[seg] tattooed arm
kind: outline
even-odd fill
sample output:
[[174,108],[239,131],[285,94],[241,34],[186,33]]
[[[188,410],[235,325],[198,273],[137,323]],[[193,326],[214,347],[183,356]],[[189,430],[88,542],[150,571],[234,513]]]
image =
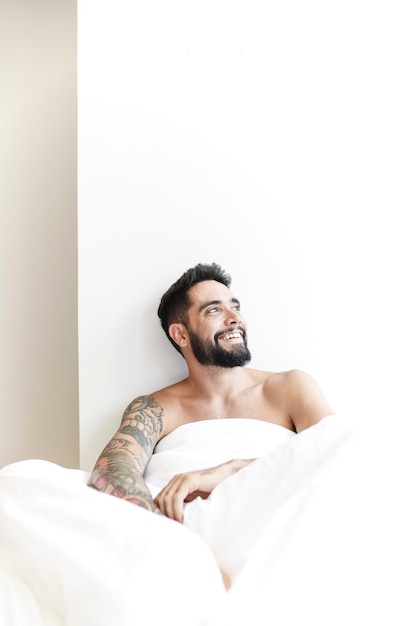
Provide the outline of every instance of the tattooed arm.
[[156,513],[161,513],[150,493],[143,478],[143,474],[162,430],[162,421],[163,409],[152,397],[144,396],[136,399],[128,406],[123,415],[120,427],[103,451],[97,461],[89,480],[88,485],[100,491],[117,496]]

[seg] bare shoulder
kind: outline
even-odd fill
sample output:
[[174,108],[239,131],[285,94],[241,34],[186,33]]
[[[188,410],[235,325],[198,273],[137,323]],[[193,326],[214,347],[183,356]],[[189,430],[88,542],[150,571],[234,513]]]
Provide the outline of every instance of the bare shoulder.
[[266,395],[280,402],[281,406],[285,406],[287,414],[294,426],[297,433],[321,420],[322,418],[334,413],[333,409],[329,405],[323,391],[317,382],[310,374],[303,370],[299,369],[292,369],[287,371],[276,373],[272,373],[265,381],[264,387]]
[[160,407],[161,413],[161,429],[160,438],[164,437],[174,429],[185,421],[182,417],[183,410],[182,409],[181,399],[185,391],[187,381],[183,380],[155,391],[149,397]]
[[301,388],[317,388],[318,385],[314,378],[307,372],[301,369],[293,369],[286,371],[279,374],[282,378],[284,384],[290,388],[300,389]]
[[314,378],[308,373],[301,369],[292,369],[287,371],[277,372],[262,372],[265,377],[265,384],[266,386],[276,390],[284,390],[287,392],[293,390],[299,391],[301,389],[310,389],[317,388],[318,385]]
[[119,429],[117,433],[118,438],[125,437],[138,443],[141,448],[150,454],[159,441],[181,423],[178,419],[179,412],[178,407],[178,402],[179,392],[175,391],[176,385],[170,386],[145,395],[138,396],[131,401],[124,411]]

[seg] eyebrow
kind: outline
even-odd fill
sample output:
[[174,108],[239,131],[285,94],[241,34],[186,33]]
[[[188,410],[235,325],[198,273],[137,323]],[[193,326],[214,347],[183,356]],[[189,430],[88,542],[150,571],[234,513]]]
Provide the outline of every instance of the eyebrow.
[[[222,304],[223,300],[212,300],[204,303],[198,308],[199,313],[203,312],[205,309],[211,306],[216,305]],[[231,303],[240,305],[239,301],[236,297],[232,297],[230,301]]]

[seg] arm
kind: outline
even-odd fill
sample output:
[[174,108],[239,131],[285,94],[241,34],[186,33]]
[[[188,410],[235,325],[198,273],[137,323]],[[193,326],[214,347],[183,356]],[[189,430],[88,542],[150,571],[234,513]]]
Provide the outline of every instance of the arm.
[[256,460],[254,459],[234,459],[215,467],[179,474],[173,477],[169,482],[159,493],[156,497],[155,501],[161,511],[167,516],[179,522],[183,522],[183,508],[184,502],[189,502],[199,496],[204,499],[208,497],[215,487],[221,482],[242,468]]
[[143,478],[143,474],[162,430],[162,422],[163,408],[151,397],[144,396],[136,399],[128,406],[123,415],[120,427],[103,451],[96,463],[88,483],[92,487],[98,490],[124,499],[156,513],[161,513],[150,493]]

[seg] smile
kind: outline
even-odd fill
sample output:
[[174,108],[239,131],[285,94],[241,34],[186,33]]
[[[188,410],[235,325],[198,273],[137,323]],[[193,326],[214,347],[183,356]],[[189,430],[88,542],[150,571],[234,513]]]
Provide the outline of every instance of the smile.
[[227,333],[219,337],[219,339],[229,341],[227,340],[236,339],[241,339],[243,334],[237,331],[235,331],[233,332]]

